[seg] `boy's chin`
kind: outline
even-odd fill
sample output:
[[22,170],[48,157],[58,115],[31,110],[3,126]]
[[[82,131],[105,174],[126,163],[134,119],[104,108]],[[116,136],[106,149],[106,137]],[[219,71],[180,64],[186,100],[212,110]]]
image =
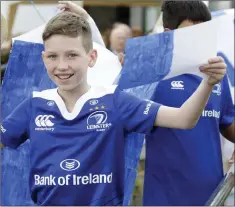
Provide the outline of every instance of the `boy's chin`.
[[65,85],[58,85],[59,90],[67,92],[73,91],[77,89],[78,87],[79,86]]

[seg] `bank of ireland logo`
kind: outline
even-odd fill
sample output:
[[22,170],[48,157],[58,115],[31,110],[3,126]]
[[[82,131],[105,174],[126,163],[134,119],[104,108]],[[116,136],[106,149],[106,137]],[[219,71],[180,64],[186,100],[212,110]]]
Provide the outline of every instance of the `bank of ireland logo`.
[[37,128],[34,129],[38,131],[43,131],[45,130],[50,131],[54,131],[54,128],[51,127],[54,126],[54,123],[50,120],[56,118],[52,115],[38,115],[35,120],[35,125],[36,123]]
[[112,125],[111,123],[107,123],[107,121],[108,117],[107,112],[103,111],[96,111],[89,115],[89,117],[87,119],[87,129],[95,129],[97,131],[105,131],[105,129],[110,127]]
[[80,166],[80,162],[78,160],[74,159],[65,159],[67,160],[63,160],[60,164],[61,169],[65,170],[66,171],[73,171],[79,168]]

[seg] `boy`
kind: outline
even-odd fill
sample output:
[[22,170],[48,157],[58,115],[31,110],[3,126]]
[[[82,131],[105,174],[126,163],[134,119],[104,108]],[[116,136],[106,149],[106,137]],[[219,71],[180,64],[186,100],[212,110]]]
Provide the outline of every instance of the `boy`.
[[151,101],[139,99],[119,90],[116,86],[102,87],[90,87],[87,83],[87,68],[94,66],[97,56],[97,51],[92,48],[92,38],[90,26],[85,19],[75,13],[64,12],[51,19],[46,26],[43,34],[43,38],[45,50],[42,55],[49,77],[59,88],[33,93],[31,98],[27,99],[14,110],[2,123],[1,129],[2,133],[1,140],[4,145],[15,149],[29,137],[31,142],[31,163],[30,182],[31,196],[36,205],[75,205],[122,205],[124,190],[124,138],[127,133],[135,132],[148,134],[155,126],[186,129],[194,127],[209,97],[214,85],[222,79],[226,72],[226,65],[220,57],[213,58],[206,64],[199,69],[209,77],[204,79],[193,95],[179,108],[165,107]]
[[[157,205],[194,206],[200,206],[204,205],[223,178],[223,170],[221,148],[220,133],[222,133],[226,138],[234,143],[235,139],[234,130],[234,110],[227,77],[224,77],[221,83],[216,84],[213,90],[207,105],[195,128],[190,130],[182,130],[158,127],[152,131],[151,136],[146,138],[146,160],[145,171],[144,194],[143,204],[147,206]],[[163,24],[165,31],[190,26],[201,22],[205,22],[211,20],[211,15],[209,10],[205,4],[201,1],[165,1],[162,6],[163,18]],[[180,106],[188,97],[192,95],[196,87],[200,84],[201,80],[198,76],[186,74],[160,82],[151,100],[166,105],[174,107]],[[175,82],[181,82],[185,90],[178,90],[170,85]]]

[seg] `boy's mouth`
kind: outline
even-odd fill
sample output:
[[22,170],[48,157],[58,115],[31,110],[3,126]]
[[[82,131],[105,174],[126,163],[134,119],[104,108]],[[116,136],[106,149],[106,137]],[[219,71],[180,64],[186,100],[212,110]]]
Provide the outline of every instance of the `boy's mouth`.
[[56,74],[58,75],[54,75],[61,80],[66,80],[72,77],[74,74]]

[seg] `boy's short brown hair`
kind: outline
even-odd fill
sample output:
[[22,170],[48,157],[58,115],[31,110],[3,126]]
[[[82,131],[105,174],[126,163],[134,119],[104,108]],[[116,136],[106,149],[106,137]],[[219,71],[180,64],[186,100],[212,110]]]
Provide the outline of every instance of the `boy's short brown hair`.
[[51,19],[47,24],[45,28],[43,33],[42,38],[44,42],[54,35],[62,35],[70,37],[76,37],[81,36],[82,38],[83,45],[87,53],[88,52],[93,48],[91,29],[87,21],[82,17],[77,14],[69,12],[62,12]]

